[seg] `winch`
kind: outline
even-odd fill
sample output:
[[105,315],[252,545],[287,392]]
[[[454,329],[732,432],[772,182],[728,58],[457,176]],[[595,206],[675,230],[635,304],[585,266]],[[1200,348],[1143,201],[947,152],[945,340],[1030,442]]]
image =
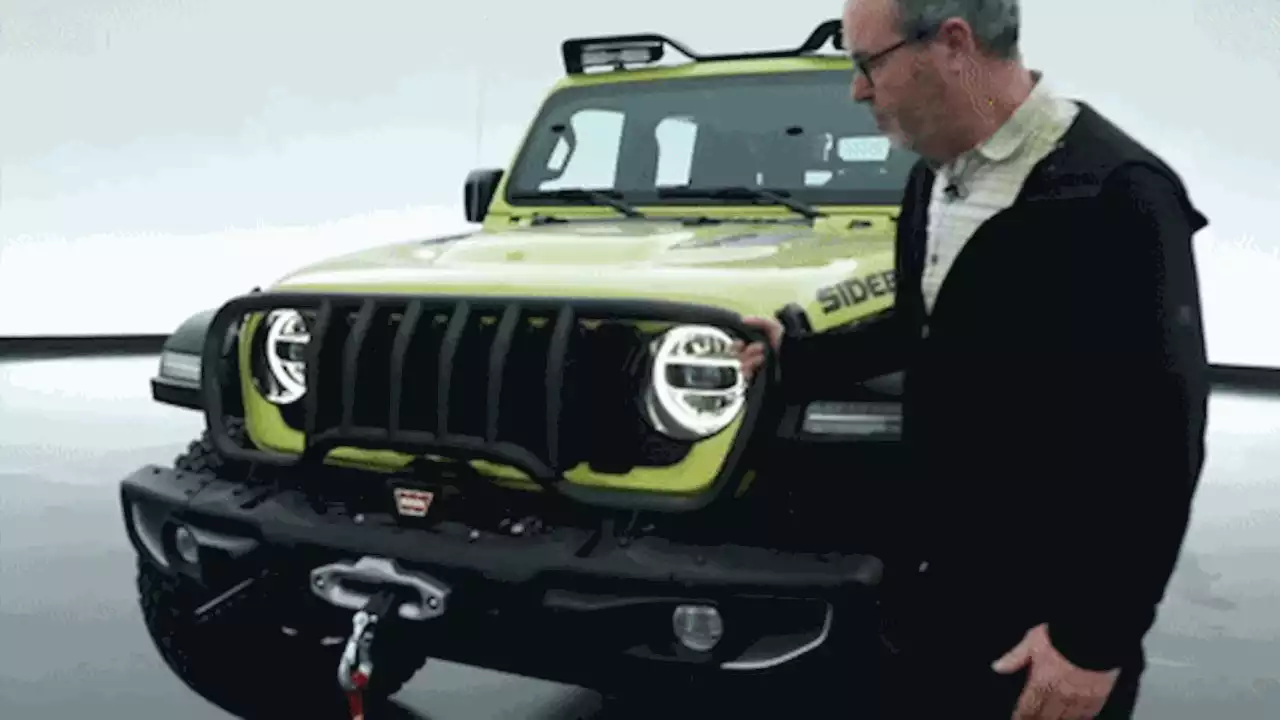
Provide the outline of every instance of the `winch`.
[[366,556],[354,563],[338,562],[315,568],[311,573],[311,586],[313,593],[335,606],[355,611],[352,620],[352,630],[339,661],[338,680],[346,695],[352,720],[365,720],[364,693],[371,680],[374,669],[372,648],[380,629],[391,623],[405,621],[418,622],[436,618],[444,613],[449,589],[437,581],[423,574],[404,570],[391,560]]

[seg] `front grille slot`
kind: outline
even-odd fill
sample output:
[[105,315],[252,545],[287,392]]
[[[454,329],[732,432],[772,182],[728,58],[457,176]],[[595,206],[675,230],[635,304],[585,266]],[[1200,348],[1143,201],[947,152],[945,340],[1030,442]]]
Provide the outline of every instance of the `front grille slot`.
[[388,427],[392,435],[398,435],[401,430],[417,433],[434,433],[437,427],[435,399],[438,385],[439,363],[439,349],[449,316],[427,307],[420,300],[411,303],[396,334],[396,348],[390,361],[389,380]]

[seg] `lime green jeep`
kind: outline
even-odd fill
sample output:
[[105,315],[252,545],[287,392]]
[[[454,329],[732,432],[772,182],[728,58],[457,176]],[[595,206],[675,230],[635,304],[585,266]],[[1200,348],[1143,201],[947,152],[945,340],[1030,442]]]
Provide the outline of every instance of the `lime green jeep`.
[[[848,93],[852,65],[841,49],[839,21],[829,21],[796,50],[705,57],[659,35],[575,39],[562,45],[567,72],[540,109],[508,170],[476,170],[465,181],[466,216],[482,230],[405,242],[320,263],[189,320],[168,339],[152,391],[158,401],[204,412],[208,429],[172,467],[146,466],[122,481],[122,513],[138,557],[140,601],[148,628],[165,662],[196,691],[233,712],[250,715],[277,701],[290,713],[300,702],[387,697],[434,657],[626,695],[676,681],[706,684],[823,678],[827,668],[843,679],[875,633],[875,494],[891,477],[898,428],[892,377],[866,383],[863,401],[787,406],[777,363],[745,382],[730,345],[760,337],[741,317],[773,314],[793,333],[822,332],[886,310],[893,303],[893,231],[903,184],[915,157],[890,145]],[[671,49],[689,57],[682,65],[661,63]]]

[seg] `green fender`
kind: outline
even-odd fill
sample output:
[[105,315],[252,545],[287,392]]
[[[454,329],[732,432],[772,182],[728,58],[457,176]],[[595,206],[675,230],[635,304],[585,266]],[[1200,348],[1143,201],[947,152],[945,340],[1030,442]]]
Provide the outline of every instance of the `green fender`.
[[163,346],[163,351],[201,355],[207,331],[217,311],[215,308],[195,314],[186,320],[168,337]]

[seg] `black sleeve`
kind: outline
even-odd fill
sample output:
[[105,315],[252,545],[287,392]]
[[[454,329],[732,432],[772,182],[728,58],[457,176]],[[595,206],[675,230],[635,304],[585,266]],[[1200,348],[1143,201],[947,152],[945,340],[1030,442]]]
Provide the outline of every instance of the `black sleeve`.
[[778,353],[786,397],[792,403],[847,399],[862,381],[905,368],[907,348],[921,336],[914,309],[921,291],[920,273],[910,259],[910,241],[923,214],[919,203],[928,203],[924,195],[924,166],[917,162],[906,184],[895,240],[895,306],[885,313],[847,327],[809,335],[785,337]]
[[1097,304],[1087,319],[1072,322],[1075,347],[1106,349],[1083,357],[1103,358],[1106,363],[1083,361],[1071,381],[1070,434],[1060,456],[1073,458],[1071,494],[1082,499],[1073,509],[1080,516],[1066,519],[1077,529],[1066,541],[1060,584],[1062,598],[1048,624],[1052,644],[1075,665],[1096,670],[1114,668],[1140,651],[1142,639],[1152,625],[1181,548],[1203,463],[1208,390],[1208,370],[1192,235],[1207,223],[1169,177],[1147,166],[1135,165],[1116,171],[1103,190],[1108,247],[1091,280]]
[[901,369],[903,364],[903,349],[907,343],[901,315],[891,310],[885,314],[849,327],[811,335],[784,338],[779,355],[786,396],[790,402],[799,403],[826,400],[836,401],[848,399],[861,381]]

